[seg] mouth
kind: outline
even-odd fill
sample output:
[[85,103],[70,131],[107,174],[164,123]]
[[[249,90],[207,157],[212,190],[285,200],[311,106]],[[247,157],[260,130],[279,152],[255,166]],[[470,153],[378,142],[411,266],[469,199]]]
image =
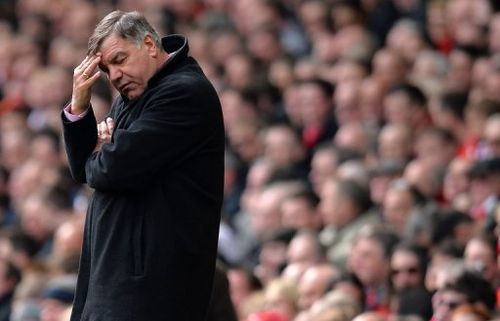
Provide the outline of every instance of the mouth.
[[127,83],[123,84],[123,85],[119,87],[119,91],[122,92],[123,92],[127,91],[127,87],[128,87],[132,84],[130,83]]

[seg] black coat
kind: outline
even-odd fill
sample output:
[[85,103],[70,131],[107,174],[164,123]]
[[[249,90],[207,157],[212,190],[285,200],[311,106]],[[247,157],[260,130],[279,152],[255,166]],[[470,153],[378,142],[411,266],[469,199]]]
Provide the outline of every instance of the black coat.
[[72,321],[153,321],[157,320],[188,321],[202,321],[205,317],[212,289],[223,188],[224,131],[220,103],[215,91],[194,59],[188,56],[188,45],[185,37],[174,35],[161,39],[166,52],[178,51],[150,80],[146,91],[137,99],[130,101],[120,96],[113,104],[110,115],[116,122],[111,142],[103,146],[101,152],[93,153],[97,138],[96,121],[91,109],[85,117],[75,122],[69,122],[63,114],[64,137],[71,171],[76,180],[95,189],[87,214],[83,249]]

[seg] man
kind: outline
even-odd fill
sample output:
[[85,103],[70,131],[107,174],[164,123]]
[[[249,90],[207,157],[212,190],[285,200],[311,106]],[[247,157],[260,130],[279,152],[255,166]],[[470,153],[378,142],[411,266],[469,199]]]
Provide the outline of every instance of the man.
[[487,281],[494,286],[498,286],[498,281],[497,248],[497,239],[492,236],[492,235],[484,233],[485,234],[478,234],[472,237],[467,243],[464,250],[464,264],[473,271],[475,271],[481,275]]
[[[114,11],[105,17],[97,26],[89,42],[88,56],[74,71],[72,101],[62,115],[67,154],[73,178],[95,189],[88,211],[78,283],[71,321],[104,320],[147,320],[204,321],[212,289],[223,185],[224,134],[220,104],[215,91],[193,58],[189,57],[187,40],[177,34],[160,39],[141,13]],[[90,104],[91,88],[103,71],[120,94],[113,104],[110,117],[96,127],[96,121]]]
[[500,157],[500,114],[492,114],[487,120],[483,132],[482,138],[485,144],[486,151],[488,155],[488,158]]
[[357,234],[366,224],[377,223],[380,221],[378,216],[370,209],[372,205],[367,188],[361,186],[354,181],[329,179],[323,186],[320,197],[319,210],[324,222],[324,226],[319,235],[320,242],[326,249],[328,261],[343,266],[351,252],[351,248]]
[[74,298],[76,282],[76,277],[73,275],[63,275],[54,278],[48,282],[43,291],[42,295],[40,321],[56,321],[63,320],[63,317],[67,310],[71,305]]
[[443,287],[439,289],[433,296],[432,300],[433,308],[433,315],[430,321],[449,321],[455,308],[463,304],[472,304],[482,309],[488,313],[494,312],[496,302],[495,291],[492,285],[478,274],[474,272],[465,271],[458,276],[455,280],[451,280],[445,283]]
[[399,243],[395,248],[390,258],[391,282],[394,290],[401,291],[406,288],[423,286],[426,269],[426,263],[427,259],[423,249],[411,243]]
[[334,265],[326,263],[318,263],[307,268],[307,269],[299,280],[298,287],[298,295],[299,293],[298,303],[299,309],[303,311],[308,309],[328,291],[335,280],[339,276],[339,272]]
[[21,281],[21,272],[13,263],[9,261],[4,259],[0,259],[0,321],[8,321],[12,310],[12,307],[14,292],[17,286]]
[[347,262],[347,269],[359,278],[364,287],[365,297],[365,310],[370,311],[375,311],[385,316],[389,311],[390,288],[389,287],[390,259],[393,249],[399,240],[396,234],[384,225],[379,225],[371,223],[366,225],[358,231],[349,255]]

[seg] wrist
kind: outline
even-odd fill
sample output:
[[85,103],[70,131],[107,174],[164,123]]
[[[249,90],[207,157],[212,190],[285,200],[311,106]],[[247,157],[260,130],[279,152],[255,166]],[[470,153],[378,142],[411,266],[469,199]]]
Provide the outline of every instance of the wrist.
[[68,112],[73,115],[80,115],[87,111],[88,107],[88,105],[86,106],[80,106],[72,101],[69,107],[69,108]]

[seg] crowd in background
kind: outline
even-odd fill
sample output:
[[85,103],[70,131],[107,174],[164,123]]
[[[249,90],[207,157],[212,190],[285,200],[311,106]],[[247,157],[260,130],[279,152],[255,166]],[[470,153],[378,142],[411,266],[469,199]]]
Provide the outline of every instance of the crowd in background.
[[[86,56],[87,41],[97,22],[113,9],[142,11],[160,34],[182,33],[188,37],[191,55],[196,58],[218,92],[223,108],[226,132],[225,193],[219,243],[219,265],[226,281],[234,311],[240,321],[486,321],[498,318],[498,242],[500,215],[500,7],[497,0],[133,0],[93,1],[71,0],[2,0],[0,10],[0,321],[69,321],[86,212],[91,190],[72,181],[61,140],[60,112],[71,98],[73,68]],[[99,121],[104,118],[116,93],[103,77],[93,89],[92,105]],[[211,320],[234,320],[229,316],[220,316]]]

